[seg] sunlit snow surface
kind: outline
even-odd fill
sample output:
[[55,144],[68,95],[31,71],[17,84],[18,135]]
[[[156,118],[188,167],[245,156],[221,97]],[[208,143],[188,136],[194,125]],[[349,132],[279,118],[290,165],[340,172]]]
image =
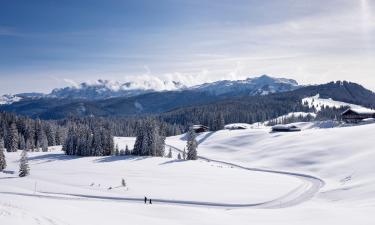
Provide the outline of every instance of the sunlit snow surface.
[[[19,152],[15,153],[6,153],[8,164],[6,171],[0,175],[0,224],[12,225],[17,224],[129,224],[362,224],[373,224],[375,208],[375,186],[374,169],[375,153],[373,145],[373,136],[374,124],[359,126],[324,129],[308,129],[316,125],[304,123],[306,128],[300,133],[270,133],[268,128],[240,130],[225,130],[213,133],[205,133],[198,136],[199,148],[199,155],[230,162],[245,166],[303,173],[319,177],[325,181],[325,185],[313,199],[294,207],[278,209],[256,209],[250,208],[232,209],[164,204],[144,205],[142,199],[145,195],[149,197],[182,200],[236,203],[267,201],[285,194],[301,184],[299,180],[289,176],[247,171],[200,160],[193,162],[177,161],[175,151],[172,159],[162,158],[116,157],[92,157],[82,158],[65,156],[57,148],[49,153],[30,153],[31,176],[24,178],[17,178]],[[186,145],[184,135],[167,138],[167,144],[182,148]],[[131,149],[135,138],[115,138],[121,149],[127,144]],[[116,197],[133,197],[141,199],[134,201],[117,201]],[[126,180],[127,188],[120,187],[122,177]],[[91,195],[103,197],[101,199],[86,198]]]

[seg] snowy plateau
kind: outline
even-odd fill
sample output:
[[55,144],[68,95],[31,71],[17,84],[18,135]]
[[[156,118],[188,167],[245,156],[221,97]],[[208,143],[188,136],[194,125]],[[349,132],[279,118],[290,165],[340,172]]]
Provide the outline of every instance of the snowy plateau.
[[[66,156],[61,150],[61,146],[50,147],[50,152],[30,152],[29,157],[31,175],[25,178],[17,177],[18,163],[20,152],[5,153],[8,165],[4,173],[0,173],[0,225],[67,224],[73,225],[90,224],[94,225],[111,224],[279,224],[336,224],[374,225],[375,199],[375,167],[374,134],[375,124],[324,129],[309,122],[297,124],[304,130],[294,133],[270,133],[270,128],[265,126],[240,130],[224,130],[202,133],[197,138],[199,159],[195,161],[178,160],[177,155],[186,145],[186,135],[168,137],[166,141],[166,149],[172,148],[173,158],[157,158],[128,156],[82,157]],[[136,138],[130,137],[115,137],[115,141],[122,150],[127,144],[131,149]],[[153,199],[153,204],[144,204],[143,200],[145,196]],[[126,187],[121,185],[122,179],[126,181]]]

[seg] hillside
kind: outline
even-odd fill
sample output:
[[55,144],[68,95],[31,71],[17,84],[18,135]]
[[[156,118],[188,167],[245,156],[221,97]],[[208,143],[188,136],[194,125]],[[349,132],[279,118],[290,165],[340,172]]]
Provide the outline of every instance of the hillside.
[[[375,125],[367,125],[342,128],[322,129],[309,129],[296,133],[270,133],[267,128],[240,130],[224,130],[213,133],[205,133],[199,136],[199,155],[207,158],[193,162],[176,160],[177,151],[173,151],[173,159],[119,156],[81,158],[64,155],[57,146],[46,153],[30,153],[31,176],[24,178],[17,178],[19,152],[6,154],[9,165],[5,172],[0,174],[0,221],[5,224],[49,224],[74,224],[89,223],[94,225],[103,223],[122,224],[126,221],[132,224],[192,224],[210,224],[214,219],[216,224],[234,223],[239,224],[257,223],[274,224],[353,224],[370,225],[374,221],[371,216],[375,206],[373,168],[372,163],[375,157],[372,147],[372,131]],[[184,135],[167,138],[167,144],[179,148],[185,147]],[[300,178],[296,174],[322,180],[324,186],[313,190],[314,184]],[[119,137],[114,140],[123,148],[127,143],[130,147],[134,142],[134,138],[123,138]],[[154,199],[152,205],[142,203],[144,196]],[[294,207],[287,207],[295,199],[302,199]],[[122,177],[126,180],[126,188],[121,186]],[[261,207],[271,203],[273,210]],[[303,198],[312,193],[312,198]],[[258,206],[258,202],[265,202]]]
[[[317,197],[323,201],[350,204],[355,208],[364,204],[375,206],[375,180],[373,176],[374,168],[372,163],[375,159],[375,153],[372,146],[372,132],[375,128],[375,124],[359,126],[330,128],[326,129],[306,129],[301,132],[289,133],[270,133],[270,128],[265,128],[242,130],[224,130],[212,133],[206,133],[199,136],[199,153],[204,156],[237,163],[244,166],[269,169],[276,169],[310,174],[325,180],[325,186]],[[169,138],[167,142],[171,145],[183,148],[185,144],[183,135]],[[318,127],[305,122],[301,127]]]

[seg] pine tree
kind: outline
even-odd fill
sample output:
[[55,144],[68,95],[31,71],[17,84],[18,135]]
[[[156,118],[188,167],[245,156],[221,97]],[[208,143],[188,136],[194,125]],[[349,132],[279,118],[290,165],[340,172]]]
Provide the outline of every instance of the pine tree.
[[114,151],[112,154],[113,155],[117,155],[119,151],[119,147],[117,143]]
[[168,158],[172,158],[172,150],[173,149],[169,148],[169,151],[167,156]]
[[190,129],[188,134],[187,149],[187,160],[197,160],[197,148],[198,144],[196,140],[196,135],[194,130],[192,129]]
[[12,123],[9,128],[7,139],[6,147],[8,152],[13,152],[17,151],[18,145],[18,131],[15,123]]
[[217,130],[221,130],[224,129],[225,123],[224,117],[222,112],[221,114],[220,112],[218,120]]
[[125,151],[125,155],[130,155],[131,153],[128,147],[128,145],[126,145]]
[[142,153],[143,140],[144,138],[144,133],[142,124],[138,123],[137,126],[136,132],[137,134],[135,143],[133,149],[133,154],[137,155],[141,155]]
[[48,141],[46,135],[43,135],[42,137],[41,144],[42,152],[48,152]]
[[181,161],[181,154],[179,152],[177,157],[179,161],[180,159]]
[[5,169],[7,165],[6,166],[6,161],[4,151],[4,143],[3,139],[0,139],[0,172],[4,170]]
[[186,148],[184,148],[183,153],[183,159],[186,160],[187,159]]
[[24,136],[25,135],[19,134],[19,149],[22,150],[26,149],[26,144]]
[[24,177],[29,175],[29,171],[30,169],[28,164],[27,151],[25,150],[23,150],[21,154],[21,156],[19,168],[19,177]]
[[159,126],[156,121],[157,120],[153,119],[148,118],[144,123],[140,124],[140,127],[138,127],[137,132],[137,136],[136,141],[134,145],[133,152],[133,154],[137,155],[146,156],[155,156],[160,157],[164,156],[165,144],[165,136],[162,135]]

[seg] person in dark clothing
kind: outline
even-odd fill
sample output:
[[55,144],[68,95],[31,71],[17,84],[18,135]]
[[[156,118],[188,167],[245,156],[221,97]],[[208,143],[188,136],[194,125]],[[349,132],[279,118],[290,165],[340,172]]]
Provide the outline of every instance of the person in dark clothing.
[[144,197],[144,203],[147,204],[147,197]]
[[150,198],[149,200],[149,204],[152,204],[152,200]]

